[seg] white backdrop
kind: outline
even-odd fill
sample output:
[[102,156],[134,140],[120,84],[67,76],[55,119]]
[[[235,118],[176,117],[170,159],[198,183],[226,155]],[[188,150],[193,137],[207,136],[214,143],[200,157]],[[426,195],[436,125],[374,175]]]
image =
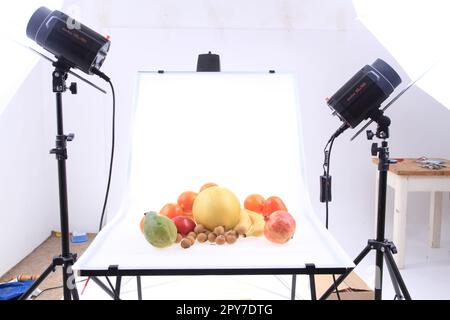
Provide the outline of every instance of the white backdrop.
[[298,88],[293,74],[267,74],[245,74],[225,73],[217,74],[176,73],[170,74],[140,73],[139,77],[137,104],[138,112],[135,116],[131,168],[130,195],[131,201],[141,211],[136,213],[138,223],[144,212],[160,210],[166,203],[173,203],[183,191],[198,191],[203,184],[213,182],[232,189],[243,202],[248,195],[256,193],[266,196],[280,196],[295,209],[292,214],[297,216],[310,205],[309,195],[304,183],[304,171],[300,172],[304,164],[302,145],[298,135],[302,130],[300,116],[298,112]]
[[[123,270],[144,269],[279,268],[302,268],[308,263],[314,263],[319,268],[346,268],[354,266],[352,261],[324,228],[312,211],[308,190],[305,186],[303,164],[301,115],[298,106],[298,87],[294,74],[244,73],[178,73],[162,74],[142,72],[138,77],[136,104],[133,114],[133,149],[130,164],[130,178],[121,209],[75,266],[74,270],[107,270],[111,264],[117,265]],[[247,239],[232,246],[196,246],[187,251],[176,245],[163,250],[151,247],[139,231],[139,223],[144,212],[157,210],[168,202],[173,202],[183,190],[196,190],[207,181],[213,181],[232,190],[242,202],[248,194],[277,195],[281,197],[296,220],[297,228],[293,239],[284,245],[273,244],[264,238]]]

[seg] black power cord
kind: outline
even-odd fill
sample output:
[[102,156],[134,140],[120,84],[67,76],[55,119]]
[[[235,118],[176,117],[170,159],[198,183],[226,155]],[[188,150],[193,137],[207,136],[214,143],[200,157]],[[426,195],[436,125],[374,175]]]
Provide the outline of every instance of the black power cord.
[[331,201],[331,178],[330,174],[331,154],[335,139],[334,134],[330,139],[325,148],[324,151],[325,158],[323,166],[324,171],[321,179],[322,183],[321,202],[324,202],[326,206],[326,221],[325,223],[326,229],[329,229],[329,204]]
[[[330,139],[326,146],[324,150],[325,160],[323,166],[324,172],[321,178],[321,185],[322,191],[321,202],[325,202],[326,210],[326,221],[325,225],[327,230],[329,229],[329,204],[331,200],[331,178],[330,174],[331,160],[331,156],[332,150],[336,137],[335,133]],[[335,275],[332,275],[336,294],[339,301],[341,301],[341,298],[339,292]]]
[[331,183],[332,181],[330,173],[331,161],[331,155],[334,143],[337,138],[345,131],[349,128],[349,125],[343,124],[331,137],[326,145],[324,149],[325,160],[323,166],[323,176],[321,176],[321,193],[320,197],[321,202],[326,204],[326,228],[329,229],[329,203],[332,199],[331,189]]
[[[327,230],[329,229],[329,204],[332,200],[331,193],[331,177],[330,173],[331,163],[331,156],[334,143],[338,136],[339,136],[350,127],[348,125],[344,124],[333,134],[324,149],[324,154],[325,158],[323,166],[323,176],[321,176],[321,202],[325,203],[326,209],[326,221],[325,225]],[[335,290],[339,302],[341,299],[337,284],[336,278],[333,273],[333,278]]]
[[110,190],[112,178],[113,169],[115,152],[115,133],[116,111],[116,99],[114,87],[112,82],[109,77],[108,77],[103,74],[98,75],[105,80],[110,84],[112,95],[113,100],[112,121],[112,132],[111,153],[109,171],[107,187],[103,206],[102,211],[99,227],[99,233],[103,228],[104,220],[106,212],[107,205],[109,197]]
[[[53,287],[42,290],[42,291],[33,298],[36,299],[40,297],[40,296],[47,292],[55,290],[62,289],[65,287],[63,286],[56,286],[58,287]],[[81,280],[75,283],[77,284],[84,283],[88,280],[86,278],[85,280]]]

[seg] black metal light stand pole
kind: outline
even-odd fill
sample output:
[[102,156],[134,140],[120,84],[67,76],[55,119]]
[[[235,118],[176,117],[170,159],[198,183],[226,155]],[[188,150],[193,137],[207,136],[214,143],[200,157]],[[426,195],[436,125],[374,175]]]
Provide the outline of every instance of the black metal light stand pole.
[[[390,164],[397,163],[389,158],[389,148],[387,140],[389,137],[389,127],[392,121],[380,110],[376,110],[371,118],[378,124],[377,132],[367,131],[367,137],[370,141],[375,137],[382,139],[381,145],[374,143],[371,150],[372,156],[378,156],[379,164],[378,163],[379,179],[377,219],[377,232],[375,240],[369,240],[367,245],[354,261],[354,265],[358,266],[361,262],[372,250],[376,250],[376,263],[375,300],[382,300],[382,290],[384,259],[386,259],[386,263],[396,295],[396,298],[400,300],[411,300],[411,297],[393,257],[397,250],[393,242],[385,239],[386,206],[387,178]],[[322,295],[321,300],[326,300],[349,275],[351,270],[338,278],[335,285],[332,286]]]
[[20,300],[26,300],[47,277],[51,273],[56,271],[56,266],[62,266],[63,278],[63,282],[64,300],[78,300],[79,296],[76,286],[72,267],[78,257],[70,252],[70,244],[68,206],[67,186],[66,161],[68,157],[67,152],[67,142],[73,141],[74,134],[64,135],[62,94],[69,89],[72,94],[77,94],[77,87],[76,83],[72,83],[68,89],[66,83],[68,73],[71,67],[63,61],[59,60],[54,63],[55,69],[53,73],[53,91],[56,95],[57,127],[56,148],[51,150],[49,154],[55,154],[58,162],[59,195],[60,209],[61,239],[61,255],[54,258],[51,264],[44,272],[20,298]]
[[[379,149],[377,144],[373,144],[372,149],[372,156],[379,156],[379,163],[378,167],[379,173],[379,187],[378,194],[380,195],[378,198],[377,229],[377,236],[376,241],[382,244],[385,240],[385,220],[386,214],[385,210],[386,206],[387,179],[387,175],[389,168],[389,157],[388,142],[383,140],[382,145]],[[382,300],[382,287],[384,256],[384,252],[381,250],[376,250],[376,259],[375,300]]]

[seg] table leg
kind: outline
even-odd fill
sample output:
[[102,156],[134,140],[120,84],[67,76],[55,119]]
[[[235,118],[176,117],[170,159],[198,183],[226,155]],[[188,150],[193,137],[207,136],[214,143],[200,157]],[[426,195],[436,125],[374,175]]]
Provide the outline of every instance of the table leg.
[[441,233],[442,213],[442,208],[443,192],[431,192],[430,216],[429,233],[429,243],[432,248],[440,248]]
[[296,300],[296,291],[297,279],[297,275],[293,275],[292,278],[291,295],[291,300],[294,301]]
[[142,281],[141,276],[137,276],[137,283],[138,299],[139,301],[143,300],[142,295]]
[[394,235],[393,239],[396,246],[398,250],[398,254],[394,256],[397,264],[400,269],[404,268],[405,263],[406,233],[407,211],[408,189],[408,178],[399,177],[396,184],[395,193],[395,201],[394,220],[393,231]]
[[317,301],[316,285],[315,280],[315,276],[314,274],[310,274],[309,276],[310,280],[310,286],[311,296],[311,300],[315,301],[316,299]]

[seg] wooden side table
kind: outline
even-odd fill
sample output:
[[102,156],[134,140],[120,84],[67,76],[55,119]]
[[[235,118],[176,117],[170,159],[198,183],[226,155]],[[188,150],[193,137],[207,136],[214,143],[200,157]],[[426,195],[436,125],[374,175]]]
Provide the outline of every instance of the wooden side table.
[[[446,168],[439,170],[433,170],[420,167],[420,165],[416,163],[416,159],[401,159],[397,164],[391,165],[388,175],[388,185],[394,189],[395,193],[395,200],[393,232],[393,240],[398,250],[398,254],[394,256],[399,268],[404,268],[405,264],[405,252],[407,209],[408,192],[431,192],[429,232],[429,243],[432,248],[440,248],[442,212],[442,201],[444,192],[450,192],[450,161],[446,160]],[[376,181],[376,200],[378,196],[378,176]],[[378,165],[378,159],[374,159],[373,162]]]

